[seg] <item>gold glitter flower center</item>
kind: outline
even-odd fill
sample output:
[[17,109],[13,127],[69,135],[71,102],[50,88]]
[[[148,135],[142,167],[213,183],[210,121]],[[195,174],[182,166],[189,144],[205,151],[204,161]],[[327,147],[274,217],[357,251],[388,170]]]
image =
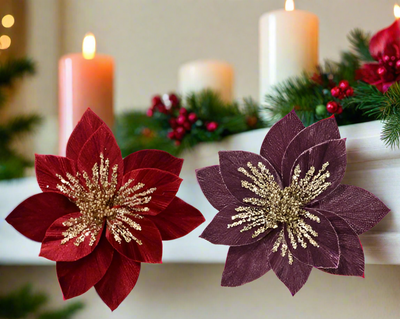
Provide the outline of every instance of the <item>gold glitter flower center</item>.
[[[250,197],[244,198],[242,202],[251,204],[253,206],[240,206],[235,209],[238,213],[232,217],[232,223],[227,225],[228,228],[237,227],[244,224],[241,232],[248,231],[254,229],[253,238],[254,238],[267,231],[278,228],[279,225],[283,225],[286,229],[292,248],[296,250],[299,244],[302,248],[307,248],[307,242],[316,247],[320,247],[315,239],[319,235],[306,221],[307,219],[320,223],[319,217],[312,214],[303,208],[322,193],[332,184],[325,181],[331,174],[326,170],[329,165],[328,162],[324,164],[317,174],[315,174],[315,167],[311,167],[302,179],[300,179],[301,170],[299,164],[295,167],[290,186],[283,189],[277,184],[273,176],[261,161],[254,167],[249,161],[247,164],[248,170],[242,167],[237,170],[252,181],[241,180],[241,186],[258,195],[258,198]],[[274,245],[273,250],[275,253],[281,245],[282,256],[285,256],[288,248],[284,235],[283,229]],[[289,264],[293,263],[293,258],[288,251]]]
[[78,172],[75,176],[67,172],[65,178],[59,174],[55,175],[60,179],[61,184],[57,184],[57,189],[67,196],[77,205],[81,214],[78,218],[71,218],[62,224],[69,228],[63,233],[64,239],[60,242],[65,245],[70,239],[75,239],[74,243],[77,247],[84,241],[86,237],[90,236],[89,246],[92,246],[96,241],[97,236],[105,223],[115,240],[120,244],[123,238],[127,243],[133,240],[140,245],[143,243],[132,234],[132,228],[136,231],[141,231],[141,226],[136,220],[144,218],[137,213],[150,210],[145,205],[151,201],[151,195],[157,188],[151,188],[139,193],[136,192],[146,186],[142,183],[133,184],[134,180],[130,179],[117,191],[118,179],[118,164],[114,165],[111,169],[111,177],[109,159],[104,159],[102,152],[100,155],[100,166],[96,162],[92,169],[92,177],[89,177],[88,173],[84,171],[82,173]]

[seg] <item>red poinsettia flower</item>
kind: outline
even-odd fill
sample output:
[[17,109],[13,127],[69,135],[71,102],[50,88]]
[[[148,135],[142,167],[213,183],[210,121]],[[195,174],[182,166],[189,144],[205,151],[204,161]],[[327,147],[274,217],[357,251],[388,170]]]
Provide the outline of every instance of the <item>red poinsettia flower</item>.
[[345,140],[341,139],[336,122],[333,117],[318,122],[305,128],[293,111],[269,129],[261,148],[261,155],[242,151],[224,151],[219,153],[219,165],[203,168],[197,171],[197,178],[203,192],[209,201],[219,212],[200,236],[214,244],[230,246],[222,278],[222,286],[239,286],[259,278],[272,269],[278,277],[289,289],[293,295],[305,284],[313,267],[337,275],[364,276],[364,254],[358,235],[370,229],[388,213],[389,209],[377,198],[366,190],[353,186],[340,184],[346,170],[346,157]]
[[372,37],[369,48],[371,56],[378,62],[376,63],[368,63],[364,64],[358,75],[362,80],[372,85],[375,85],[382,93],[386,92],[393,83],[400,81],[400,20],[396,20],[392,25],[387,28],[380,31]]
[[38,183],[43,192],[29,198],[20,204],[6,219],[9,223],[25,236],[36,241],[42,242],[40,255],[56,262],[57,275],[64,297],[68,299],[82,294],[94,286],[103,301],[114,311],[134,287],[139,275],[141,262],[150,263],[161,263],[162,255],[162,240],[170,240],[186,235],[203,222],[204,218],[199,211],[176,196],[181,180],[179,176],[183,161],[163,151],[151,150],[143,150],[132,154],[123,159],[120,150],[110,129],[89,109],[83,116],[70,137],[66,151],[66,157],[47,155],[36,155],[35,167]]

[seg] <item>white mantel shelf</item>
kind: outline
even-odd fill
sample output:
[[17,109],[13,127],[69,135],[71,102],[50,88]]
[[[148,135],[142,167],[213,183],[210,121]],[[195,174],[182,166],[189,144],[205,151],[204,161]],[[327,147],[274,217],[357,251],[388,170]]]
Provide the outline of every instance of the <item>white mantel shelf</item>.
[[[348,164],[344,183],[362,187],[370,191],[380,198],[392,210],[375,228],[360,236],[368,264],[400,264],[400,150],[387,148],[380,140],[380,134],[382,126],[379,121],[346,126],[340,128],[341,136],[347,138]],[[205,215],[207,222],[185,237],[164,243],[163,261],[179,263],[224,263],[228,247],[213,245],[198,237],[204,228],[217,212],[208,202],[203,195],[196,181],[194,170],[206,166],[218,164],[218,150],[244,150],[259,153],[260,146],[268,129],[262,129],[237,135],[227,138],[223,142],[200,145],[193,151],[184,156],[185,160],[181,176],[184,180],[178,195],[189,203],[195,206]],[[25,178],[23,179],[0,182],[0,264],[27,264],[31,265],[52,264],[52,262],[38,256],[40,244],[27,239],[12,228],[4,219],[22,200],[40,191],[35,178]]]

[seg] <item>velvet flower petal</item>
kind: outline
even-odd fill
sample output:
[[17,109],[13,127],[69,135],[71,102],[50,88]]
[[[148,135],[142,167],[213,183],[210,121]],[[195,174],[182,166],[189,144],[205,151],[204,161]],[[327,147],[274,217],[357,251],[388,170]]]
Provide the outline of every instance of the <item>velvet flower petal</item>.
[[360,74],[362,80],[372,85],[374,85],[384,94],[392,84],[400,80],[400,71],[398,66],[400,62],[400,21],[396,20],[393,24],[377,33],[371,38],[369,48],[370,53],[373,59],[377,61],[376,63],[366,63],[362,68]]
[[345,139],[341,139],[334,117],[324,120],[304,129],[293,112],[272,127],[263,142],[260,155],[241,151],[220,152],[220,165],[197,170],[197,177],[202,190],[213,206],[220,210],[200,236],[214,244],[221,244],[230,246],[222,279],[222,286],[238,286],[259,278],[271,268],[277,276],[288,288],[293,295],[305,284],[313,267],[335,274],[362,276],[364,267],[364,256],[357,234],[369,229],[383,218],[389,210],[380,200],[366,191],[353,186],[340,185],[346,169],[346,158]]
[[97,115],[88,109],[74,130],[67,145],[67,157],[47,155],[37,155],[35,164],[38,182],[43,192],[24,201],[7,217],[7,221],[23,234],[34,240],[42,242],[40,255],[57,262],[57,274],[65,298],[71,298],[81,294],[95,286],[100,296],[113,311],[118,306],[135,285],[140,272],[140,262],[161,263],[162,257],[162,239],[172,239],[180,237],[190,232],[203,222],[204,218],[198,210],[176,197],[182,179],[178,175],[182,166],[182,160],[174,157],[165,152],[153,150],[142,150],[123,159],[116,141],[111,131]]

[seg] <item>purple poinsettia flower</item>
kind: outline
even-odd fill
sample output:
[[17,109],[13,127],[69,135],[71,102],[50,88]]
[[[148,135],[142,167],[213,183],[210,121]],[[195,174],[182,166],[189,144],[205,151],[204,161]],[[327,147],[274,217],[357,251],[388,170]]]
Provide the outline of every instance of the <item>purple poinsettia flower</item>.
[[341,139],[336,122],[333,117],[323,120],[305,128],[293,110],[270,129],[261,147],[261,155],[242,151],[223,151],[219,153],[220,165],[206,167],[197,171],[197,178],[204,194],[210,202],[219,212],[200,236],[212,243],[230,246],[222,279],[222,286],[238,286],[257,279],[272,269],[278,277],[289,289],[293,295],[305,284],[313,267],[333,274],[353,276],[364,276],[364,254],[358,235],[370,229],[388,213],[389,209],[374,195],[359,187],[341,184],[346,168],[346,156],[345,139]]

